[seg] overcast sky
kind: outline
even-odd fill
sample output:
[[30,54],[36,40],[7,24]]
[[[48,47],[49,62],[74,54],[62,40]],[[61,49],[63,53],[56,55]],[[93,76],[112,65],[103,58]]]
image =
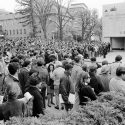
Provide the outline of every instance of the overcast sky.
[[[81,2],[85,3],[88,7],[89,8],[91,9],[95,8],[98,10],[100,17],[102,14],[102,6],[106,4],[116,3],[121,2],[125,2],[125,0],[71,0],[74,2]],[[16,4],[15,0],[0,0],[0,9],[4,9],[11,12],[15,12],[14,11],[17,5]],[[64,0],[66,1],[68,0]]]

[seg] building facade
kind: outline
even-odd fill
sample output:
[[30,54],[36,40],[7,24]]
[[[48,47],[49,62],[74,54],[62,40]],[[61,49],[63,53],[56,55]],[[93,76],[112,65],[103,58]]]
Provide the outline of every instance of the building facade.
[[115,4],[105,5],[103,7],[103,16],[102,20],[103,34],[103,41],[106,42],[110,42],[111,44],[111,49],[114,50],[125,50],[125,3],[119,3]]

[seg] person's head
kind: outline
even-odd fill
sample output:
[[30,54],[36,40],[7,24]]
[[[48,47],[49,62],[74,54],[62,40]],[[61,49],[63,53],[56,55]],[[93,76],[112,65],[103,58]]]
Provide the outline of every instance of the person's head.
[[45,65],[45,61],[44,60],[40,60],[38,61],[37,62],[37,66],[40,67]]
[[88,68],[86,64],[85,63],[82,67],[82,70],[86,72],[88,72]]
[[77,83],[78,85],[83,84],[85,85],[85,83],[89,83],[90,81],[90,77],[88,73],[83,71],[84,72],[81,72],[78,78]]
[[104,65],[108,65],[108,61],[107,60],[103,60],[105,61],[102,61],[102,67]]
[[96,62],[96,58],[94,57],[92,57],[91,60],[91,62]]
[[80,63],[81,61],[81,57],[77,55],[78,56],[75,56],[74,60],[76,63]]
[[117,68],[116,70],[116,74],[119,78],[120,76],[125,82],[125,67],[121,67],[121,66]]
[[16,75],[14,74],[18,73],[19,65],[17,62],[13,62],[9,64],[8,69],[8,70],[11,75]]
[[31,62],[29,60],[25,60],[22,66],[23,67],[27,67],[28,70],[32,69],[31,68]]
[[39,77],[34,76],[30,76],[29,83],[30,85],[38,88],[41,88],[41,84],[42,84],[38,78]]
[[93,66],[91,66],[90,65],[89,70],[90,75],[92,72],[92,74],[96,74],[97,70],[97,67]]
[[117,55],[115,58],[115,62],[117,62],[122,60],[122,56],[121,55]]
[[71,74],[73,66],[70,64],[66,64],[65,67],[65,71],[66,71],[70,74]]
[[48,72],[54,71],[54,65],[53,64],[49,64],[48,68]]

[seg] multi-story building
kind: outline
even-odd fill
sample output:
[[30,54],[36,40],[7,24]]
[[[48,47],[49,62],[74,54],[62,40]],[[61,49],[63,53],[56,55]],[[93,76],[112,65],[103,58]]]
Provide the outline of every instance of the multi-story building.
[[103,16],[102,20],[103,30],[103,41],[106,42],[110,42],[111,44],[112,49],[120,49],[125,50],[125,3],[115,3],[117,4],[113,4],[105,5],[103,7]]
[[[22,16],[18,13],[12,13],[2,10],[0,10],[0,24],[2,27],[2,29],[5,34],[5,38],[26,38],[30,36],[32,32],[32,27],[30,25],[24,26],[23,27],[23,23],[20,23],[24,21],[21,17]],[[83,3],[71,3],[70,8],[70,12],[77,12],[82,10],[80,9],[84,9],[88,7]],[[58,29],[55,23],[51,23],[47,28],[47,35],[50,39],[53,35],[55,31],[56,33]],[[43,34],[41,26],[39,22],[38,18],[35,17],[35,21],[37,24],[37,35],[38,37],[42,37],[43,39]],[[76,28],[75,20],[74,20],[71,25],[73,25],[74,28]],[[65,30],[67,30],[68,26],[66,26]],[[74,16],[76,19],[76,16],[75,15],[78,15],[76,14],[74,14]],[[50,17],[54,20],[55,20],[54,17]],[[53,11],[55,11],[54,9]],[[76,30],[78,29],[74,29]]]

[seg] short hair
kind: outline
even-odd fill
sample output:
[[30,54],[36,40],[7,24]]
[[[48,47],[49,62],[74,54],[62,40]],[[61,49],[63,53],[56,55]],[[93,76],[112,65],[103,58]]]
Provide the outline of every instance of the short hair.
[[81,57],[77,55],[76,57],[75,55],[74,61],[77,63],[79,63],[81,59]]
[[31,76],[29,80],[30,85],[35,86],[40,83],[39,82],[39,81],[37,77],[35,77]]
[[122,76],[120,75],[125,74],[125,67],[120,66],[120,68],[119,66],[116,70],[116,75],[118,76]]
[[26,66],[30,65],[31,62],[29,60],[25,60],[22,66],[24,67],[28,67]]
[[93,57],[91,59],[92,63],[94,61],[96,61],[96,59],[97,58]]
[[13,62],[18,62],[19,64],[19,59],[16,57],[12,59],[11,58],[10,63]]
[[95,66],[90,66],[89,68],[89,72],[93,72],[97,70],[97,67]]
[[102,61],[102,65],[108,65],[108,61],[107,60],[103,60],[105,61]]
[[45,65],[45,61],[44,60],[40,60],[37,62],[37,66],[41,66]]
[[13,62],[9,64],[8,69],[8,70],[11,75],[15,75],[15,74],[19,68],[19,64],[17,62]]
[[66,64],[65,66],[65,70],[68,70],[73,68],[74,67],[70,64]]
[[121,55],[117,55],[115,58],[116,63],[117,61],[121,61],[122,60],[122,56]]

